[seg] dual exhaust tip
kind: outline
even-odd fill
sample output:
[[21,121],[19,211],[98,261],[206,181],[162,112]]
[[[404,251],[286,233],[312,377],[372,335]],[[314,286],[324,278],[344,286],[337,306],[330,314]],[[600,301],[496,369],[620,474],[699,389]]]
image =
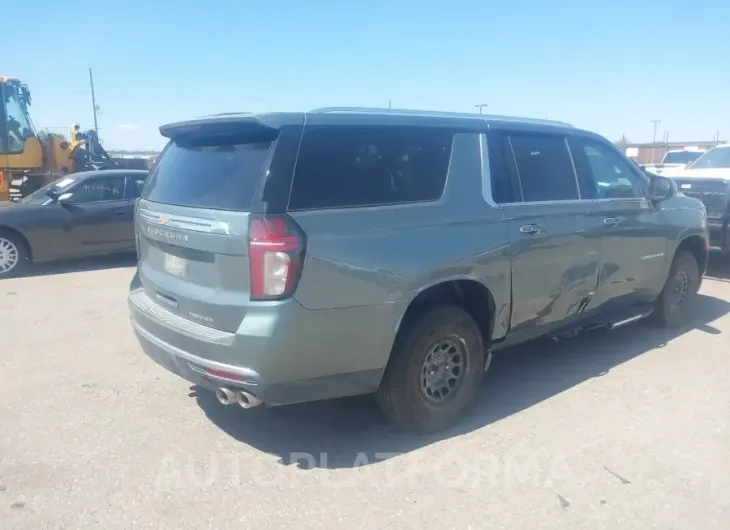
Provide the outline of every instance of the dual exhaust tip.
[[253,408],[262,404],[264,401],[245,391],[235,391],[225,387],[221,387],[216,389],[215,393],[216,397],[221,404],[226,405],[239,404],[242,408],[247,409]]

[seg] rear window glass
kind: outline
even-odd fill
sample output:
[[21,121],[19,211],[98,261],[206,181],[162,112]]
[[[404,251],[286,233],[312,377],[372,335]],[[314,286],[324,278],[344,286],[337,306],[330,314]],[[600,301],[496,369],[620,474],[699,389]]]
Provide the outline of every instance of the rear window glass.
[[184,206],[228,210],[248,210],[259,182],[273,142],[272,138],[256,138],[254,142],[250,136],[236,136],[194,140],[184,139],[173,140],[168,146],[156,166],[142,195],[146,199],[156,202]]
[[438,200],[442,195],[445,185],[454,133],[445,129],[418,127],[314,127],[305,129],[298,157],[289,204],[290,210],[373,206]]
[[687,164],[692,162],[701,156],[702,152],[692,151],[682,151],[678,152],[668,152],[664,157],[662,163],[667,164]]

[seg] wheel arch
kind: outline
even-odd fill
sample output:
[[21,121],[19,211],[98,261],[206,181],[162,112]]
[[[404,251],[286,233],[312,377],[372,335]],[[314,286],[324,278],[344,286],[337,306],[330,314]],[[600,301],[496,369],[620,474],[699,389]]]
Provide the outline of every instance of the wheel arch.
[[691,234],[683,237],[679,242],[675,250],[672,260],[672,262],[681,251],[689,251],[696,259],[700,273],[700,278],[702,278],[706,271],[709,255],[708,239],[698,234]]
[[484,343],[488,345],[493,335],[498,310],[493,292],[490,288],[483,283],[472,278],[455,278],[437,282],[423,289],[411,300],[402,316],[397,329],[396,338],[408,323],[426,308],[442,305],[453,305],[463,308],[474,320],[480,329]]

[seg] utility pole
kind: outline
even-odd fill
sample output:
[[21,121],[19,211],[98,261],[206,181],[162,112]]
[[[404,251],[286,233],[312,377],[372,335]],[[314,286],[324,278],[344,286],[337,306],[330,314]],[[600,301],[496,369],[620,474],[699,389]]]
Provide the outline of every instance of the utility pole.
[[95,94],[94,90],[93,77],[91,68],[89,68],[89,75],[91,91],[93,109],[94,123],[94,130],[98,139],[98,131],[97,110],[97,106],[95,100]]
[[657,131],[658,127],[661,122],[661,120],[650,120],[653,125],[653,138],[652,143],[656,143],[656,139]]
[[475,107],[479,109],[479,114],[482,114],[483,112],[483,108],[488,107],[488,105],[486,104],[476,104]]

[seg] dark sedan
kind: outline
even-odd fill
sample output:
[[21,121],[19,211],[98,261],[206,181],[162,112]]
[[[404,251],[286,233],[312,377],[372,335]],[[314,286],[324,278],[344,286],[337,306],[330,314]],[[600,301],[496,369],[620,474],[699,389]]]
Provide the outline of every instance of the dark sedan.
[[0,203],[0,278],[16,275],[32,263],[36,263],[97,255],[131,252],[135,250],[133,218],[134,205],[140,194],[148,173],[144,171],[126,170],[106,170],[78,173],[63,177],[27,196],[18,203]]

